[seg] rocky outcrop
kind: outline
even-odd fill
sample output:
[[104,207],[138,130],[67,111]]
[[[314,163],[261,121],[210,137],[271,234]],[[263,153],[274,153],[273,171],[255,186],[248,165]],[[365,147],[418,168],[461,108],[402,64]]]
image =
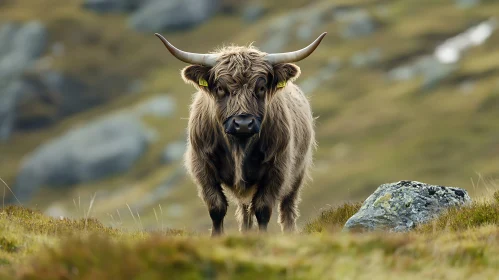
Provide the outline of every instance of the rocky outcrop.
[[122,12],[130,12],[136,9],[142,5],[148,2],[148,0],[85,0],[82,6],[86,9],[101,13]]
[[353,230],[369,231],[374,230],[384,230],[398,232],[409,231],[419,224],[427,222],[435,218],[447,208],[465,205],[471,202],[469,195],[464,189],[457,188],[431,185],[415,181],[400,181],[400,182],[381,185],[375,192],[366,199],[359,211],[350,218],[346,223],[344,228],[346,231]]
[[4,140],[9,137],[13,129],[16,116],[16,108],[22,86],[20,80],[25,71],[38,59],[45,49],[47,40],[47,31],[42,23],[34,21],[22,25],[13,23],[7,23],[0,26],[0,140]]
[[82,5],[85,9],[94,11],[98,13],[130,13],[129,23],[130,27],[141,32],[159,32],[167,30],[177,30],[191,28],[205,21],[215,14],[220,8],[220,0],[170,0],[166,1],[160,0],[86,0]]
[[118,113],[103,118],[84,126],[75,128],[61,136],[39,147],[23,161],[21,169],[16,182],[15,192],[17,197],[22,201],[26,200],[42,186],[61,187],[92,181],[129,170],[146,150],[152,138],[152,134],[140,121],[134,114]]
[[166,30],[180,30],[189,28],[197,25],[209,19],[218,9],[218,0],[172,0],[170,1],[150,1],[135,12],[131,17],[129,21],[130,26],[134,29],[141,32],[160,32]]
[[[6,23],[0,26],[0,140],[7,140],[14,129],[37,129],[53,122],[60,118],[83,110],[97,103],[89,95],[84,93],[88,88],[83,82],[69,76],[50,69],[47,65],[43,66],[47,56],[41,57],[47,47],[48,34],[44,25],[36,21],[23,24],[17,23]],[[55,50],[60,53],[61,45],[56,44]]]

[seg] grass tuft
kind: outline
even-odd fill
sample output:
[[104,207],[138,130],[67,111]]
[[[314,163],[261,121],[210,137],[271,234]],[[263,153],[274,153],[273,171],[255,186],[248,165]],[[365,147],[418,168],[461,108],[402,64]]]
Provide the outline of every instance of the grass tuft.
[[491,202],[475,202],[468,206],[457,208],[451,208],[432,222],[425,224],[419,226],[417,230],[421,232],[427,232],[444,230],[459,231],[477,228],[489,225],[499,226],[499,204],[497,192],[493,196],[495,200]]
[[303,231],[306,233],[321,232],[334,230],[343,227],[347,220],[359,210],[362,204],[363,203],[345,203],[345,204],[338,206],[322,212],[319,217],[312,221],[306,224]]

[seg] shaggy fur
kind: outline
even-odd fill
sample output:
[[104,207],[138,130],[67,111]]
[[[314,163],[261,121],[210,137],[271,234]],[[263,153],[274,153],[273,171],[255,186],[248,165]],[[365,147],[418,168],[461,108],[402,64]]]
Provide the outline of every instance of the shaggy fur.
[[[193,64],[183,69],[182,74],[184,80],[198,88],[191,105],[188,127],[188,145],[184,160],[188,171],[198,186],[199,195],[207,205],[213,224],[212,235],[223,233],[223,220],[226,214],[228,205],[227,195],[231,197],[237,205],[236,215],[241,231],[249,230],[253,224],[253,216],[255,216],[260,230],[266,230],[273,208],[277,203],[279,214],[279,222],[283,231],[296,231],[296,221],[299,215],[298,208],[300,197],[300,190],[308,176],[308,171],[312,163],[312,154],[315,147],[314,120],[307,98],[293,82],[300,74],[299,67],[291,63],[272,65],[264,60],[264,53],[252,47],[236,47],[232,46],[216,51],[222,54],[213,68]],[[261,119],[261,132],[244,142],[224,133],[223,123],[227,118],[240,114],[250,114]],[[208,87],[198,86],[200,77],[208,81]],[[287,81],[285,88],[276,88],[279,81]]]

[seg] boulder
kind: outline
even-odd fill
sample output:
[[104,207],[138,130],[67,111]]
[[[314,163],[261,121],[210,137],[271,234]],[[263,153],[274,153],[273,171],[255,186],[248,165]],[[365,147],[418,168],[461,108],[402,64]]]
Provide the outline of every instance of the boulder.
[[42,186],[55,187],[62,187],[91,181],[124,172],[130,169],[146,150],[151,139],[151,133],[133,114],[121,113],[116,113],[80,127],[74,128],[63,135],[46,143],[39,147],[25,158],[22,164],[21,169],[16,181],[15,189],[16,195],[21,201],[25,201]]
[[400,181],[395,183],[383,184],[371,195],[365,201],[359,211],[350,218],[346,223],[344,227],[344,231],[357,230],[365,231],[380,230],[384,230],[396,232],[400,232],[409,231],[419,224],[425,223],[435,218],[445,210],[451,207],[456,207],[470,204],[471,200],[466,190],[458,188],[432,185],[416,181]]
[[128,12],[132,11],[136,9],[148,1],[149,0],[85,0],[83,4],[83,8],[94,11],[100,13],[124,12]]
[[358,9],[350,9],[341,12],[337,11],[335,13],[337,20],[341,23],[341,27],[340,34],[344,39],[353,39],[362,37],[367,36],[373,33],[377,28],[377,24],[368,12],[364,10]]
[[193,27],[205,21],[215,14],[219,7],[219,0],[173,0],[167,1],[155,0],[151,0],[141,7],[133,14],[129,20],[129,25],[134,29],[140,32],[159,32],[167,30],[181,30]]

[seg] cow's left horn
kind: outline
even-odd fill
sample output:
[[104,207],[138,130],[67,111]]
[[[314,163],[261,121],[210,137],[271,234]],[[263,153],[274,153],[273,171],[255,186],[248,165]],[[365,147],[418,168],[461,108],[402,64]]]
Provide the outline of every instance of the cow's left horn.
[[293,52],[281,53],[271,54],[267,54],[265,58],[269,63],[273,64],[286,63],[290,63],[299,61],[304,59],[314,52],[317,47],[320,43],[327,32],[324,32],[313,42],[305,48]]
[[162,41],[165,46],[173,56],[182,61],[187,63],[208,66],[215,66],[218,56],[215,54],[202,54],[186,52],[179,49],[174,46],[169,42],[161,35],[157,33],[154,34]]

